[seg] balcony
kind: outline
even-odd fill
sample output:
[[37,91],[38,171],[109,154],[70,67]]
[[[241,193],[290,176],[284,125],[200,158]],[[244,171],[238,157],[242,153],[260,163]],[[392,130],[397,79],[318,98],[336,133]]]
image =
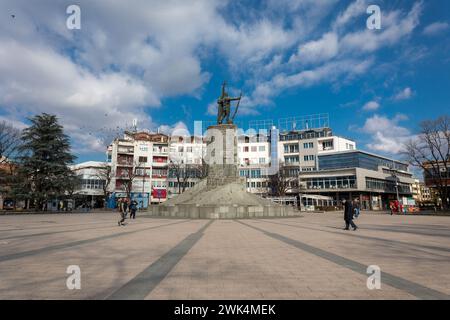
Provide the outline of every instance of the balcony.
[[129,147],[119,146],[117,150],[117,153],[120,154],[134,154],[134,149],[133,147]]
[[133,161],[122,161],[124,160],[120,161],[121,160],[117,161],[117,166],[120,166],[133,167]]
[[156,155],[168,156],[169,152],[169,148],[167,147],[154,147],[153,150],[153,154]]

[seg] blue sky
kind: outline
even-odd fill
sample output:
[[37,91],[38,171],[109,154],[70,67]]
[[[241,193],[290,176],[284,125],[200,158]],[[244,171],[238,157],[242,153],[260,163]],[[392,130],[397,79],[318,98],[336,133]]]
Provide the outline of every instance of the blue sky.
[[[36,1],[34,6],[21,0],[0,2],[0,120],[10,121],[19,126],[25,126],[27,117],[39,112],[55,113],[59,116],[72,140],[79,161],[104,159],[104,147],[114,132],[131,124],[133,118],[139,119],[139,128],[160,129],[169,133],[175,128],[187,128],[192,132],[194,120],[215,120],[214,102],[220,93],[220,85],[225,78],[234,93],[244,92],[239,121],[274,119],[320,113],[329,113],[334,133],[356,139],[359,149],[399,157],[402,143],[415,135],[419,121],[450,113],[450,2],[442,0],[340,1],[336,0],[196,1],[77,1],[81,9],[81,30],[69,30],[66,26],[66,8],[72,1]],[[381,30],[366,29],[367,6],[377,4],[382,12]]]

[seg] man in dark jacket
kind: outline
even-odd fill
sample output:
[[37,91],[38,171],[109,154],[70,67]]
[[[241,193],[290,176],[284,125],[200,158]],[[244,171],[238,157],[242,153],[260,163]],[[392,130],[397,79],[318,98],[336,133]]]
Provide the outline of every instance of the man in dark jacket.
[[136,216],[137,206],[138,205],[136,201],[134,200],[132,201],[131,202],[129,207],[130,213],[130,219],[135,219]]
[[344,204],[344,218],[346,226],[344,230],[349,230],[349,229],[350,224],[355,231],[357,228],[353,221],[354,210],[353,209],[352,202],[350,201],[343,200]]

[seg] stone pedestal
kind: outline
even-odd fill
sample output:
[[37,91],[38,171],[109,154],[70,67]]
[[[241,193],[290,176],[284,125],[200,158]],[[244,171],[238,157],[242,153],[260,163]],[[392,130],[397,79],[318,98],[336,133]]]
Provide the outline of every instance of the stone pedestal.
[[205,161],[208,165],[208,185],[215,185],[213,186],[223,185],[237,180],[238,176],[237,136],[237,128],[235,125],[225,124],[221,124],[208,127],[206,137],[207,149],[205,159]]

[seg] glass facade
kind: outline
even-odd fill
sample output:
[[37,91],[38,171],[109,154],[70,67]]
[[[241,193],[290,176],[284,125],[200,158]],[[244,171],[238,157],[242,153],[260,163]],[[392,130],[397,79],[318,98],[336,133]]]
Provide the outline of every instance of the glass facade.
[[239,174],[241,177],[254,178],[262,178],[261,169],[253,169],[251,170],[241,170],[240,169]]
[[349,152],[337,154],[327,155],[319,155],[319,170],[329,170],[349,168],[353,168],[357,167],[377,171],[379,166],[384,166],[398,170],[407,171],[408,165],[396,161],[357,151],[358,152]]
[[302,180],[306,183],[306,189],[356,189],[356,176],[339,176],[337,177],[310,178]]
[[81,182],[81,189],[103,189],[103,187],[106,181],[105,180],[93,179],[82,179]]
[[[374,190],[379,191],[396,193],[396,186],[395,182],[391,181],[382,180],[373,178],[368,178],[367,176],[366,181],[366,188],[370,190]],[[409,194],[411,192],[410,189],[410,185],[408,184],[402,183],[398,183],[398,189],[399,193],[405,193]]]

